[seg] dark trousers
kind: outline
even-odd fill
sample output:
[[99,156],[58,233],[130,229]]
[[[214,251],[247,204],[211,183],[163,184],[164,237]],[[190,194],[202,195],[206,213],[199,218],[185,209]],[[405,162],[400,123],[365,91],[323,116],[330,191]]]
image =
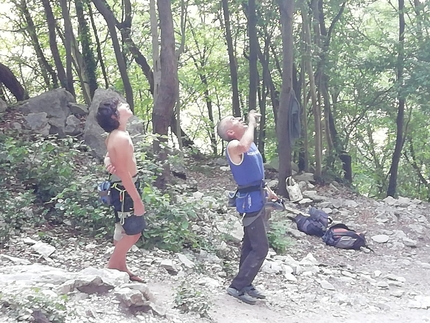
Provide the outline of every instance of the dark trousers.
[[253,281],[262,265],[268,252],[269,245],[265,225],[265,216],[263,211],[263,214],[259,215],[252,223],[244,228],[244,235],[242,243],[241,254],[239,266],[239,271],[237,275],[233,280],[230,286],[240,291],[252,284]]

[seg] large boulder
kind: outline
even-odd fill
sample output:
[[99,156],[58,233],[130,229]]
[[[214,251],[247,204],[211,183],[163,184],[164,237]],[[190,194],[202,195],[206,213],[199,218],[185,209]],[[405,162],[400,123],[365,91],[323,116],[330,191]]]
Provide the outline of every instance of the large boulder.
[[[96,89],[93,100],[89,109],[89,114],[86,120],[84,131],[84,139],[86,143],[93,151],[97,157],[101,159],[105,156],[106,152],[105,139],[107,134],[98,124],[95,117],[99,106],[102,101],[109,99],[116,98],[124,102],[127,102],[120,94],[111,89]],[[127,129],[134,143],[141,140],[144,129],[143,124],[136,116],[132,116],[129,121]]]
[[[74,103],[75,99],[72,94],[61,88],[49,91],[27,100],[16,109],[25,115],[32,115],[27,122],[30,120],[35,121],[35,127],[30,123],[27,124],[28,127],[36,131],[46,134],[47,130],[51,134],[57,133],[61,136],[65,135],[64,129],[66,125],[66,119],[71,113],[69,106],[69,103]],[[47,121],[48,127],[40,127],[40,123],[44,123],[45,117]],[[40,116],[43,118],[37,121],[35,119]]]

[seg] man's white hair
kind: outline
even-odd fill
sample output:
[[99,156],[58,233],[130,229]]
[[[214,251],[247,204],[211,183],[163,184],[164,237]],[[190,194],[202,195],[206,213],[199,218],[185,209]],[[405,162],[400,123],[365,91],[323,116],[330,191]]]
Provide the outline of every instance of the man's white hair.
[[228,129],[229,131],[228,122],[228,118],[231,118],[231,116],[227,116],[220,120],[217,127],[217,132],[220,138],[226,141],[229,141],[230,139],[227,133]]

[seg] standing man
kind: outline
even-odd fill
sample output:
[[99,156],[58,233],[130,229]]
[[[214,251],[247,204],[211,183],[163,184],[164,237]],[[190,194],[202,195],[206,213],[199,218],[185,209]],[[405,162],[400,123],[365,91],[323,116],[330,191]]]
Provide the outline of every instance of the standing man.
[[115,217],[114,250],[108,263],[108,268],[126,272],[132,281],[144,282],[141,278],[130,272],[126,264],[126,255],[130,249],[137,241],[140,237],[145,225],[144,215],[145,209],[141,196],[139,181],[137,175],[137,169],[136,160],[134,154],[134,147],[130,135],[126,130],[126,126],[129,119],[133,114],[128,104],[117,99],[112,99],[100,102],[96,117],[98,124],[109,134],[106,140],[107,152],[105,160],[105,165],[110,165],[111,174],[111,203],[114,209]]
[[264,170],[262,157],[254,142],[254,131],[257,126],[257,119],[260,115],[253,110],[248,113],[248,125],[244,124],[241,119],[230,116],[223,118],[219,123],[217,129],[218,135],[224,140],[228,141],[226,149],[226,156],[230,166],[234,180],[238,186],[236,198],[236,209],[241,215],[244,228],[244,236],[242,241],[241,254],[238,273],[231,283],[227,290],[228,294],[239,299],[248,304],[254,305],[257,299],[265,299],[264,295],[254,288],[252,284],[267,255],[269,246],[265,224],[265,212],[264,205],[267,198],[271,200],[278,198],[264,183]]

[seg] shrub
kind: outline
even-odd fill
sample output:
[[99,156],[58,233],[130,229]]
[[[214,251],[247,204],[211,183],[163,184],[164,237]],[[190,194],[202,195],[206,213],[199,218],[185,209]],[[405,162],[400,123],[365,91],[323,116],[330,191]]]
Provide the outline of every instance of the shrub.
[[71,313],[67,313],[66,305],[69,298],[65,295],[53,297],[51,293],[45,293],[38,288],[32,287],[17,294],[5,294],[0,292],[0,310],[12,318],[14,318],[18,321],[25,321],[30,322],[34,321],[33,315],[38,314],[38,315],[46,318],[49,322],[56,323],[62,323],[66,322],[66,317],[70,316]]
[[287,250],[287,248],[291,245],[291,241],[286,235],[287,221],[277,220],[270,222],[270,228],[268,231],[268,238],[270,246],[279,254],[284,254]]
[[206,295],[202,292],[195,289],[189,285],[185,282],[182,282],[180,286],[178,287],[177,292],[175,299],[175,307],[179,309],[183,313],[193,312],[198,314],[202,317],[209,318],[209,314],[210,304],[208,301],[208,295]]

